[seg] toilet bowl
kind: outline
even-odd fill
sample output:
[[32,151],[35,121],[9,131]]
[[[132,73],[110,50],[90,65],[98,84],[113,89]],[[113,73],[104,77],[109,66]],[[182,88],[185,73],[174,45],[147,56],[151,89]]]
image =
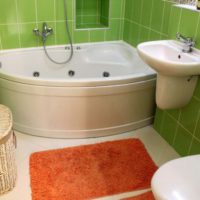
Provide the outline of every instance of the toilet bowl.
[[156,200],[200,200],[200,155],[196,155],[194,156],[190,156],[181,158],[167,162],[167,163],[160,167],[154,175],[152,179],[151,184],[152,190]]

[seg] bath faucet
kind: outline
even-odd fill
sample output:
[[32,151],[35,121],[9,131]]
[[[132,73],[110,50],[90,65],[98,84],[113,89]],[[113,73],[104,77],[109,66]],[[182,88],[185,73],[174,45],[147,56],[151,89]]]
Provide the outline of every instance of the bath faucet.
[[192,47],[194,47],[195,43],[192,38],[188,37],[186,37],[184,36],[179,33],[178,34],[177,32],[176,37],[180,42],[184,43],[184,48],[181,50],[186,53],[192,52]]
[[38,28],[33,29],[33,33],[34,32],[36,36],[41,37],[43,42],[45,42],[48,36],[52,34],[53,34],[53,29],[50,27],[48,27],[46,22],[44,22],[42,28],[42,32],[40,32]]

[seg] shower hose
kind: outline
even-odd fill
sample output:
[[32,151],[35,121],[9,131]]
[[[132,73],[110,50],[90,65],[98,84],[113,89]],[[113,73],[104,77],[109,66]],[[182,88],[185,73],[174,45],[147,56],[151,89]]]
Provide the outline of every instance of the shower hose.
[[72,59],[73,55],[73,49],[72,40],[69,29],[68,20],[67,6],[67,2],[66,1],[68,0],[63,0],[64,2],[64,6],[65,22],[67,34],[69,40],[70,46],[70,54],[67,60],[60,62],[53,59],[52,59],[48,53],[46,46],[46,40],[43,40],[43,45],[44,51],[49,60],[56,64],[65,64],[67,63]]

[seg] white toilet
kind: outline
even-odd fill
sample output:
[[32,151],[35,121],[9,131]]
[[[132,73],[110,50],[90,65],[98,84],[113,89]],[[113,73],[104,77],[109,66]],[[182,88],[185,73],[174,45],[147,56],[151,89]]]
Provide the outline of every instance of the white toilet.
[[170,161],[159,168],[152,178],[151,187],[156,200],[200,200],[200,155],[194,155],[196,156],[191,156],[185,157]]

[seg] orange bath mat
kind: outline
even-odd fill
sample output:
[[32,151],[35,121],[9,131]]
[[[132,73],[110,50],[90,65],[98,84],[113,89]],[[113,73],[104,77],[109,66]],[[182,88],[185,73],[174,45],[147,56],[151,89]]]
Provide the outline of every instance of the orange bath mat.
[[88,145],[55,150],[33,153],[30,158],[30,172],[31,178],[32,200],[83,200],[121,193],[135,190],[149,188],[152,176],[157,168],[156,166],[148,154],[143,144],[137,139],[126,139],[128,140],[123,140],[100,143],[92,145]]
[[124,199],[122,200],[155,200],[155,199],[152,192],[148,192],[137,196]]

